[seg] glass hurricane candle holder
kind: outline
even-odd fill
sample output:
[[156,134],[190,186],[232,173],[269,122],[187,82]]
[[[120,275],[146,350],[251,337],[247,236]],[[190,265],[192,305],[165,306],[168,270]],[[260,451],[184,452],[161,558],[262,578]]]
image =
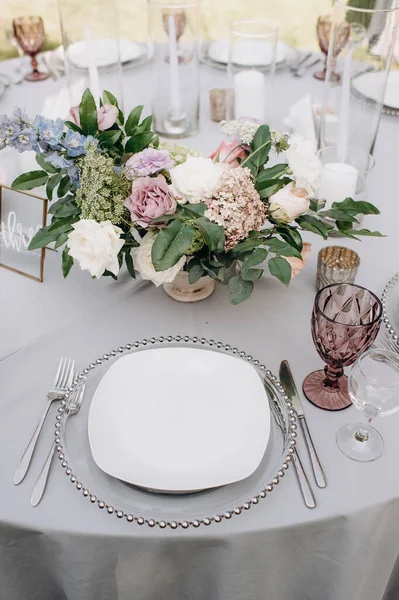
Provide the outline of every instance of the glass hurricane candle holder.
[[126,60],[136,48],[127,40],[121,40],[119,36],[118,11],[115,0],[91,0],[84,4],[84,18],[79,10],[76,10],[76,2],[72,0],[58,0],[63,47],[63,56],[71,106],[78,105],[85,89],[89,88],[93,95],[98,106],[100,98],[105,90],[112,91],[118,100],[119,106],[123,111],[123,99],[121,53],[121,46],[122,42]]
[[152,110],[154,130],[165,137],[179,138],[193,135],[198,131],[199,123],[199,52],[200,30],[200,0],[183,0],[174,2],[170,0],[148,0],[150,47],[153,60],[153,85]]
[[266,21],[258,20],[244,20],[233,22],[230,29],[229,46],[228,76],[231,88],[234,92],[229,103],[228,118],[251,118],[261,123],[269,122],[272,114],[273,83],[275,71],[278,36],[278,27]]
[[31,57],[32,72],[28,73],[24,76],[25,80],[32,81],[41,81],[48,78],[50,74],[41,72],[38,69],[38,63],[36,57],[39,52],[43,49],[45,38],[44,25],[41,17],[29,16],[31,17],[21,17],[13,19],[13,29],[16,40],[23,52]]
[[[332,16],[331,29],[327,61],[319,134],[319,148],[330,145],[328,134],[332,115],[336,118],[337,150],[340,162],[346,159],[348,145],[355,146],[367,154],[372,154],[378,129],[387,83],[398,31],[399,7],[396,2],[392,2],[392,7],[379,9],[360,8],[345,0],[335,0]],[[349,28],[346,45],[342,46],[342,28]],[[337,87],[336,66],[341,74],[341,85]],[[337,47],[342,49],[337,59]]]
[[324,370],[315,371],[308,375],[303,383],[303,391],[308,400],[315,405],[326,410],[341,410],[351,405],[351,401],[348,392],[348,385],[347,378],[344,374],[344,367],[352,365],[361,354],[370,348],[378,333],[381,324],[382,308],[381,302],[373,293],[362,287],[353,284],[339,283],[322,288],[316,295],[311,318],[311,328],[313,341],[319,355],[326,364]]

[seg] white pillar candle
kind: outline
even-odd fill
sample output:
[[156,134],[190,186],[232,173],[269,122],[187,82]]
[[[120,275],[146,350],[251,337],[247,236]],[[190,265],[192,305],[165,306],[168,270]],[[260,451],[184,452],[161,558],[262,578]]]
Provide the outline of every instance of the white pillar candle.
[[181,111],[181,102],[179,86],[178,54],[177,49],[177,41],[175,19],[173,15],[168,16],[168,27],[169,55],[170,77],[170,105],[171,111],[174,116],[180,115]]
[[356,188],[358,176],[358,170],[353,166],[343,163],[327,163],[322,167],[321,184],[317,194],[320,199],[326,199],[326,209],[331,208],[332,202],[340,202],[349,197],[353,198],[356,192]]
[[97,105],[99,101],[100,95],[100,87],[98,69],[96,64],[93,50],[93,46],[90,29],[86,29],[87,58],[88,60],[89,86],[94,98]]
[[346,158],[348,142],[349,124],[350,91],[351,81],[351,66],[353,49],[349,50],[344,60],[344,67],[341,91],[341,98],[339,110],[338,135],[337,150],[337,159],[343,162]]
[[235,118],[250,117],[260,120],[261,122],[265,122],[266,112],[266,83],[265,76],[262,72],[254,70],[245,70],[234,75],[234,98]]

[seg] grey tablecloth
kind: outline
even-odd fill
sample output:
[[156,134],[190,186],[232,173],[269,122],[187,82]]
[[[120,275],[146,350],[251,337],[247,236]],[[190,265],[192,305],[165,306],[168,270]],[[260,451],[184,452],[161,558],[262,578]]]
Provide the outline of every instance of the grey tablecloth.
[[[113,347],[143,337],[171,333],[185,333],[222,340],[250,352],[277,373],[280,360],[288,357],[298,382],[321,364],[310,338],[309,318],[314,292],[316,256],[322,243],[313,239],[313,254],[305,271],[286,289],[266,275],[257,285],[252,299],[240,307],[229,306],[225,290],[220,287],[208,301],[190,306],[175,303],[150,284],[134,283],[123,274],[117,283],[106,280],[95,282],[76,268],[65,282],[62,278],[59,255],[47,253],[44,284],[39,284],[2,269],[0,273],[0,386],[0,461],[1,483],[0,510],[0,600],[397,600],[399,596],[399,495],[397,415],[377,423],[386,443],[385,454],[375,463],[358,464],[345,458],[335,446],[335,433],[342,424],[359,419],[354,408],[338,413],[326,413],[306,403],[305,411],[329,482],[325,490],[316,489],[318,507],[313,512],[305,508],[291,467],[277,489],[251,511],[210,527],[177,532],[134,526],[103,513],[72,488],[60,466],[55,464],[43,502],[36,508],[30,508],[30,493],[52,437],[50,424],[41,440],[30,472],[21,486],[13,487],[12,474],[42,409],[46,391],[60,355],[73,355],[82,367]],[[399,214],[395,181],[397,169],[399,121],[383,116],[376,152],[377,164],[369,180],[369,198],[380,206],[383,216],[367,219],[366,226],[383,230],[389,238],[344,243],[357,249],[362,259],[358,282],[378,292],[398,269],[397,221]],[[323,87],[310,77],[295,81],[288,72],[276,75],[277,116],[283,117],[292,103],[310,90],[320,97]],[[47,82],[11,88],[1,100],[0,111],[25,102],[30,113],[41,110],[45,94],[51,94],[62,82]],[[223,73],[203,68],[203,120],[201,134],[188,142],[210,152],[219,142],[218,127],[208,121],[207,88],[223,85]],[[125,106],[149,102],[147,68],[125,74]],[[12,63],[2,63],[1,70],[11,69]],[[306,469],[311,470],[303,451]]]

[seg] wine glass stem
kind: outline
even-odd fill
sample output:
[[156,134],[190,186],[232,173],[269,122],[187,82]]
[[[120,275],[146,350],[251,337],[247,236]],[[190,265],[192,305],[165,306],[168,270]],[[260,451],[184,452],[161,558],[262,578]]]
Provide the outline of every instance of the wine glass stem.
[[31,65],[34,73],[37,73],[38,71],[38,63],[36,57],[36,55],[32,55],[31,58]]
[[366,428],[360,426],[358,430],[355,434],[355,439],[360,442],[366,442],[369,438],[369,434]]
[[323,381],[323,386],[334,389],[339,389],[339,385],[338,380],[343,376],[344,372],[343,367],[335,368],[329,365],[324,366],[324,371],[326,375],[325,379]]

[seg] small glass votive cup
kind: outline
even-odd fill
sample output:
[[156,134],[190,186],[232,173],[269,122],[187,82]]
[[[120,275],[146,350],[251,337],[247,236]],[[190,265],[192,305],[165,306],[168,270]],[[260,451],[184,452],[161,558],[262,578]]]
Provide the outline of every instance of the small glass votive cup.
[[215,88],[210,90],[209,89],[209,94],[211,117],[212,121],[216,122],[220,122],[227,118],[227,111],[228,99],[232,91],[233,90]]
[[353,283],[355,279],[358,269],[360,263],[360,259],[357,253],[348,248],[340,246],[327,246],[320,251],[318,255],[316,286],[318,290],[332,284],[343,283]]

